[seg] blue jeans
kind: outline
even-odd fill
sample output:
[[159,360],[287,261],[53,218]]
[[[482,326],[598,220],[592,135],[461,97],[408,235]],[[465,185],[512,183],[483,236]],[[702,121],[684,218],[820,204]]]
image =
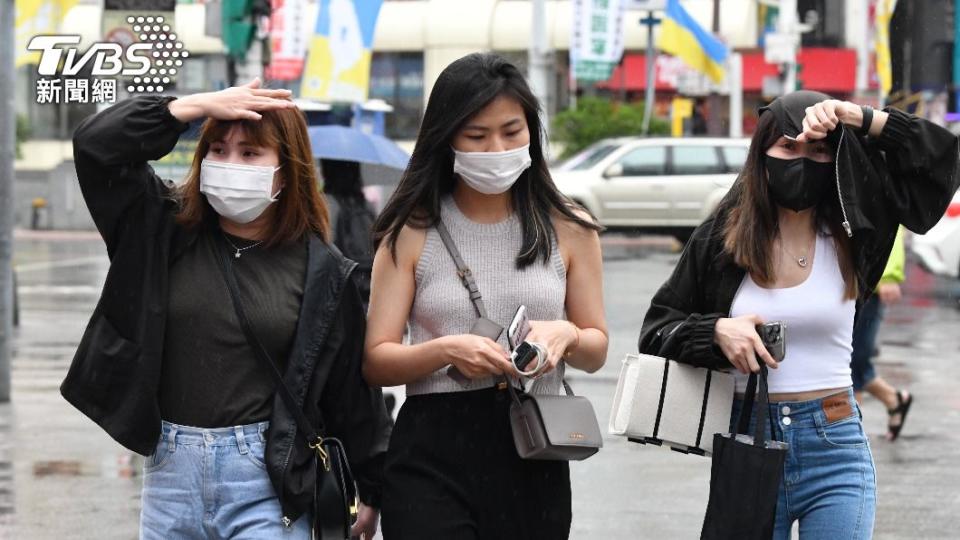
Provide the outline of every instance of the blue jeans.
[[[861,423],[861,414],[851,391],[847,389],[848,399],[853,405],[853,414],[829,423],[822,408],[822,400],[771,403],[769,407],[775,430],[774,438],[789,444],[778,500],[774,540],[789,540],[793,522],[798,520],[801,540],[867,540],[872,538],[876,506],[876,475],[869,444]],[[733,432],[742,401],[735,398],[731,426]],[[750,424],[752,430],[756,420],[752,416]]]
[[304,515],[288,528],[282,524],[282,511],[266,470],[264,459],[267,422],[226,428],[208,429],[180,426],[163,422],[161,437],[153,454],[145,459],[140,530],[140,539],[206,539],[211,538],[256,539],[278,538],[310,540],[311,526],[309,516]]
[[873,294],[861,307],[853,333],[851,364],[851,371],[854,390],[859,392],[876,377],[872,357],[880,327],[883,319],[884,307],[877,294]]

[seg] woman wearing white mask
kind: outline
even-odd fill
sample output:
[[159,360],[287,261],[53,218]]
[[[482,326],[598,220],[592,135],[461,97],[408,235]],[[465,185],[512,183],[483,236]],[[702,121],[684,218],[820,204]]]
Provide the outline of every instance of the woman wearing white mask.
[[[389,428],[380,390],[369,388],[360,375],[365,314],[351,274],[355,266],[328,245],[327,210],[320,194],[304,118],[289,99],[290,91],[261,89],[256,79],[248,85],[178,98],[145,95],[128,99],[84,121],[74,135],[75,166],[86,203],[105,242],[111,263],[104,290],[61,389],[64,397],[126,447],[145,456],[140,538],[310,538],[316,463],[310,443],[317,432],[342,440],[359,485],[361,505],[354,533],[372,539],[377,525],[382,464]],[[148,163],[169,153],[191,121],[204,118],[193,162],[182,186],[159,179]],[[246,315],[247,327],[239,321],[232,290]],[[275,372],[295,399],[284,396]],[[285,405],[297,401],[301,415]],[[236,284],[227,285],[232,270]]]
[[[604,364],[608,341],[602,299],[602,263],[597,224],[556,189],[546,168],[538,103],[517,68],[493,54],[471,54],[445,68],[433,87],[410,164],[373,230],[376,247],[363,374],[372,385],[406,385],[407,399],[399,413],[387,457],[383,505],[384,533],[386,540],[436,538],[478,539],[521,538],[566,539],[571,519],[569,472],[566,462],[520,460],[514,447],[508,418],[509,394],[498,377],[517,375],[506,349],[506,332],[494,339],[470,333],[479,317],[437,229],[443,225],[475,279],[490,321],[506,328],[521,304],[532,322],[527,341],[545,345],[545,363],[533,385],[533,391],[559,393],[565,364],[592,373]],[[410,342],[403,343],[404,329],[409,325]]]

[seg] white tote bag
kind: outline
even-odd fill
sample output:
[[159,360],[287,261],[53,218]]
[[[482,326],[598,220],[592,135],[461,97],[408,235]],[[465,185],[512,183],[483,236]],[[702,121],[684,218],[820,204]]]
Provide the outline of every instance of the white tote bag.
[[655,356],[630,354],[624,359],[610,416],[609,429],[611,434],[625,436],[631,441],[665,446],[681,452],[702,455],[711,455],[714,434],[728,432],[734,392],[734,378],[732,374],[683,364]]

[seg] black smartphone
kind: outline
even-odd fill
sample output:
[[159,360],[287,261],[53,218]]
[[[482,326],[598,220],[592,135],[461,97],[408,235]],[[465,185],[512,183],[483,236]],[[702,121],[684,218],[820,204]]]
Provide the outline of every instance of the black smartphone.
[[786,350],[786,324],[778,321],[757,325],[756,329],[764,345],[770,354],[778,363],[784,361]]
[[526,367],[536,358],[537,350],[529,342],[523,341],[517,346],[512,355],[514,364],[519,372],[526,371]]

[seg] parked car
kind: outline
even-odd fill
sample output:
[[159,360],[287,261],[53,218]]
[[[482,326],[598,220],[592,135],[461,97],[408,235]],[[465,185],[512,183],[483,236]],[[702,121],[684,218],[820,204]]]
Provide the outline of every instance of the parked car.
[[955,278],[960,277],[960,191],[954,197],[944,216],[933,228],[923,235],[915,235],[912,240],[912,251],[918,256],[921,266],[932,273]]
[[560,191],[583,205],[606,227],[613,229],[636,229],[646,232],[670,234],[684,242],[696,227],[710,214],[729,189],[744,164],[749,146],[749,139],[709,138],[655,138],[625,137],[604,140],[594,144],[550,171]]

